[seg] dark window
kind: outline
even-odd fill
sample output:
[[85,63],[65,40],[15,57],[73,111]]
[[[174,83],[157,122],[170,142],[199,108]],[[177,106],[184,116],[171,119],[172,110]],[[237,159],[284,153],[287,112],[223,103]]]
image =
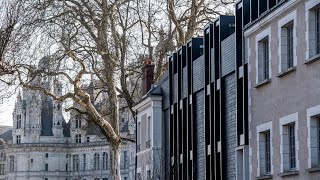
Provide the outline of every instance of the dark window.
[[90,142],[90,137],[87,137],[86,140],[88,142]]
[[79,155],[73,155],[73,171],[79,171],[80,160],[79,159]]
[[103,170],[109,169],[108,168],[108,155],[105,151],[103,154],[103,159],[102,162],[103,160],[102,165]]
[[123,156],[124,160],[124,167],[126,170],[127,166],[127,151],[124,151],[124,158]]
[[17,120],[16,129],[21,129],[21,115],[17,115]]
[[76,135],[75,136],[76,143],[81,143],[81,134],[78,134]]
[[0,164],[0,175],[5,175],[5,164]]
[[316,17],[315,18],[316,22],[315,20],[316,24],[316,54],[320,54],[320,9],[317,9],[315,12]]
[[33,159],[31,159],[31,163],[33,163]]
[[45,180],[48,180],[48,178],[45,178]]
[[83,171],[87,170],[86,169],[86,154],[83,154],[83,162],[82,167],[83,165]]
[[151,178],[151,171],[149,169],[147,172],[147,179],[150,180]]
[[45,171],[48,171],[48,164],[45,164]]
[[81,128],[82,124],[81,125],[81,120],[80,119],[76,119],[76,128]]
[[17,135],[16,138],[16,143],[19,144],[21,143],[21,135]]
[[287,28],[287,60],[288,68],[293,67],[293,54],[294,50],[293,41],[293,25],[289,25]]
[[267,174],[271,173],[271,153],[270,138],[270,131],[266,131],[268,132],[265,132],[265,173]]
[[263,73],[264,79],[268,79],[269,77],[269,41],[267,40],[266,39],[263,43],[263,68],[264,66],[263,71]]
[[94,170],[100,170],[100,154],[96,153],[94,155]]
[[14,172],[14,156],[9,156],[9,172]]
[[47,159],[49,155],[48,154],[47,152],[45,155],[45,156]]
[[289,168],[291,169],[295,169],[296,167],[296,161],[295,144],[295,128],[294,123],[293,125],[289,125],[288,127],[289,135]]
[[67,172],[68,170],[68,164],[66,164],[66,168],[65,168]]

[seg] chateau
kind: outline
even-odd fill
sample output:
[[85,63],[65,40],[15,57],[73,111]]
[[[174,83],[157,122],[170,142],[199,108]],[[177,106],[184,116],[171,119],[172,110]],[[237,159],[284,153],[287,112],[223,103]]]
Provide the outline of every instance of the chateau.
[[[0,179],[15,180],[105,180],[111,179],[110,146],[106,139],[95,125],[88,124],[86,120],[81,116],[73,112],[68,122],[65,120],[61,103],[54,101],[49,97],[41,93],[24,89],[17,97],[13,115],[13,128],[3,128],[0,137],[2,140],[0,147]],[[131,143],[123,143],[121,147],[121,177],[125,180],[133,180],[135,171],[135,145]],[[120,116],[121,125],[120,129],[122,136],[130,138],[134,137],[134,130],[131,113],[123,111]],[[50,79],[43,79],[38,81],[48,88],[53,88],[52,90],[59,96],[62,92],[62,86],[59,81]],[[46,60],[41,60],[40,65]]]

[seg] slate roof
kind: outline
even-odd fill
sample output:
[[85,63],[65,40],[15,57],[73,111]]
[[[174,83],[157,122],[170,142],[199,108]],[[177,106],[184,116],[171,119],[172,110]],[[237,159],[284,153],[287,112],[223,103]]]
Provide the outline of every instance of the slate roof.
[[53,136],[52,128],[53,126],[53,104],[51,98],[47,97],[46,96],[43,102],[42,102],[41,119],[41,125],[42,127],[41,136]]
[[13,140],[12,133],[12,129],[9,130],[1,134],[0,137],[2,139],[5,141],[8,141]]

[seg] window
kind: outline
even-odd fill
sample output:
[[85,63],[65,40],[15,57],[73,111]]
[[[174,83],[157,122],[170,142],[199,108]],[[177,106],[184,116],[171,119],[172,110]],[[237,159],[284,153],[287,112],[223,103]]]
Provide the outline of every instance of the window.
[[296,168],[296,164],[295,149],[295,128],[294,124],[290,124],[292,125],[288,125],[289,135],[289,162],[290,166],[289,167],[290,169],[294,169]]
[[103,159],[102,166],[103,170],[109,169],[108,168],[108,155],[105,151],[103,154]]
[[80,165],[79,155],[73,155],[73,171],[79,171],[79,163]]
[[267,79],[269,79],[269,41],[268,37],[267,37],[258,42],[258,46],[259,50],[258,59],[258,74],[259,74],[258,78],[258,82],[261,82]]
[[294,170],[298,170],[299,168],[298,148],[297,147],[299,142],[298,139],[298,113],[296,113],[280,118],[280,128],[281,142],[280,146],[281,164],[281,172],[284,172]]
[[16,129],[21,129],[21,115],[17,115],[17,120]]
[[271,141],[272,143],[272,122],[268,122],[257,126],[257,138],[258,144],[257,142],[258,153],[257,151],[258,163],[259,169],[258,176],[271,175],[273,171],[272,170],[272,146]]
[[83,159],[82,168],[84,172],[86,169],[86,154],[83,154]]
[[147,179],[150,180],[151,180],[151,171],[149,169],[147,172]]
[[269,42],[267,38],[266,41],[265,39],[262,43],[263,47],[263,75],[264,77],[262,78],[267,79],[269,78]]
[[82,119],[76,119],[75,121],[76,125],[75,123],[75,128],[81,128],[82,127],[81,120]]
[[45,171],[48,171],[48,164],[45,164]]
[[31,159],[30,162],[33,163],[33,159]]
[[45,156],[47,159],[49,155],[48,154],[47,152],[45,155]]
[[152,117],[148,116],[147,123],[148,126],[147,131],[147,137],[146,148],[150,148],[151,146],[151,128],[152,130],[151,123],[151,118]]
[[16,143],[19,144],[21,143],[21,135],[17,135],[16,138]]
[[0,164],[0,175],[5,175],[5,164]]
[[90,142],[90,137],[88,137],[90,136],[86,137],[86,142]]
[[295,28],[297,12],[295,10],[290,13],[281,19],[279,20],[278,24],[279,30],[278,34],[279,42],[279,49],[278,53],[279,59],[279,70],[280,76],[289,69],[296,66],[296,49],[295,51],[296,45],[296,32]]
[[287,64],[288,68],[294,67],[293,66],[293,53],[294,51],[293,46],[294,48],[293,41],[293,26],[292,24],[290,25],[286,28],[287,34]]
[[100,154],[96,153],[94,155],[94,170],[100,170]]
[[140,132],[141,128],[140,130],[141,126],[141,122],[138,122],[137,135],[137,150],[139,153],[140,149],[140,142],[141,144],[140,139]]
[[45,180],[48,180],[48,178],[45,178]]
[[108,178],[104,178],[101,180],[108,180]]
[[307,1],[305,6],[306,10],[306,14],[305,14],[307,21],[307,26],[306,41],[307,49],[306,56],[306,60],[312,59],[315,56],[320,54],[320,4],[318,0],[310,0],[308,1]]
[[124,151],[123,154],[123,168],[126,169],[127,167],[127,157],[128,159],[127,155],[127,151]]
[[14,156],[9,156],[9,172],[14,172]]
[[65,167],[66,171],[68,171],[68,164],[67,162]]
[[266,174],[270,174],[271,172],[271,153],[270,138],[270,131],[267,131],[264,133],[265,137],[265,172]]
[[81,143],[81,134],[78,134],[76,135],[75,136],[76,143]]

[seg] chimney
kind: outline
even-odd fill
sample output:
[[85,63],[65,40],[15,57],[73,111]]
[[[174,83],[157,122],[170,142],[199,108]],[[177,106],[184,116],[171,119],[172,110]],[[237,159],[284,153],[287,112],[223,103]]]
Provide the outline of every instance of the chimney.
[[145,60],[144,61],[144,66],[142,68],[142,95],[145,95],[150,89],[154,82],[154,64],[153,64],[151,59],[147,59]]

